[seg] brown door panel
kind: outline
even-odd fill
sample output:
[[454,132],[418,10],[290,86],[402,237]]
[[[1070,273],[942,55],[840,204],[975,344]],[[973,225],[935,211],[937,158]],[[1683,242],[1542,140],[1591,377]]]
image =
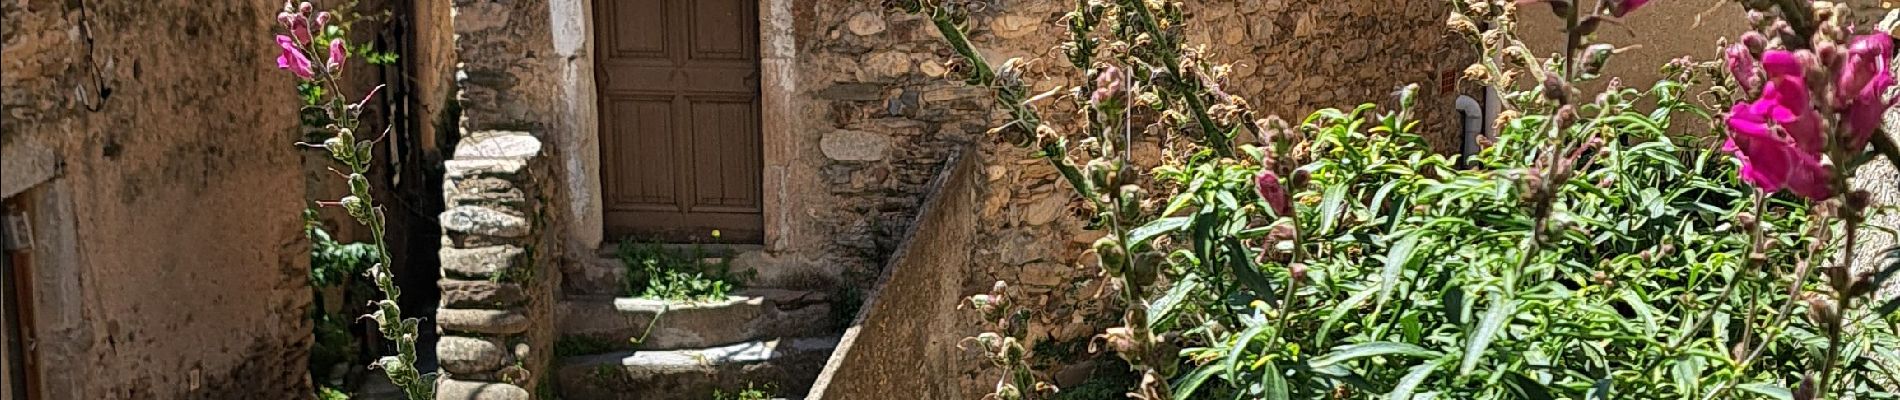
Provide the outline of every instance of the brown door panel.
[[596,40],[603,53],[595,65],[600,98],[601,172],[608,235],[671,242],[761,243],[762,237],[762,144],[760,138],[759,72],[756,0],[596,0]]

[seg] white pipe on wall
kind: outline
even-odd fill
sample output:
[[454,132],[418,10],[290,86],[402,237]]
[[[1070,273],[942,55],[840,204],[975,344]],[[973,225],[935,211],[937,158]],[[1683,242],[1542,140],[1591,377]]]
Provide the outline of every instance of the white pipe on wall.
[[1461,114],[1462,128],[1462,145],[1461,154],[1466,157],[1474,156],[1479,149],[1478,144],[1480,135],[1485,135],[1486,109],[1475,99],[1466,95],[1460,95],[1455,102],[1455,109]]

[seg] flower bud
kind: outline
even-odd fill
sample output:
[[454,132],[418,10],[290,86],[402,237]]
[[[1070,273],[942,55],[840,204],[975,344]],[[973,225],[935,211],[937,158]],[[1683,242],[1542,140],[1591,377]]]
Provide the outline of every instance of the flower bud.
[[1105,332],[1097,337],[1103,340],[1109,350],[1122,354],[1127,355],[1135,351],[1138,345],[1131,330],[1126,327],[1113,327],[1105,330]]
[[1542,83],[1541,88],[1541,93],[1546,99],[1559,104],[1568,104],[1569,85],[1556,73],[1547,73]]
[[1119,166],[1114,162],[1102,159],[1096,159],[1088,162],[1086,169],[1092,185],[1097,188],[1102,188],[1115,187],[1117,183],[1118,179]]
[[1487,82],[1490,76],[1488,68],[1480,64],[1472,64],[1465,69],[1462,76],[1464,80],[1475,82]]
[[1280,180],[1274,172],[1263,169],[1255,176],[1256,194],[1269,205],[1275,216],[1292,216],[1293,212],[1285,188],[1281,186]]
[[308,15],[313,9],[312,3],[308,2],[301,2],[298,6],[298,13]]
[[1112,236],[1106,236],[1096,241],[1093,245],[1093,249],[1096,253],[1098,261],[1102,269],[1112,277],[1121,277],[1126,266],[1127,258],[1121,247],[1119,241]]
[[1724,56],[1725,65],[1728,71],[1740,86],[1746,90],[1752,91],[1760,85],[1759,67],[1746,44],[1734,44],[1725,49]]
[[1288,269],[1290,280],[1293,282],[1299,282],[1304,280],[1308,269],[1305,264],[1296,262],[1289,265]]
[[1616,54],[1618,50],[1613,44],[1600,43],[1588,46],[1583,53],[1582,66],[1584,74],[1593,76],[1600,75],[1612,55]]
[[1766,51],[1768,42],[1766,36],[1756,31],[1747,31],[1740,38],[1740,44],[1744,46],[1752,57],[1759,57]]
[[1122,103],[1121,99],[1126,87],[1126,75],[1116,66],[1106,66],[1097,74],[1096,83],[1096,90],[1091,94],[1090,101],[1095,107],[1107,109],[1119,109]]
[[331,18],[331,13],[327,11],[323,11],[318,13],[315,19],[315,25],[318,27],[323,27],[328,26]]
[[1027,353],[1026,349],[1022,346],[1017,338],[1013,337],[1004,337],[1002,341],[1001,356],[1006,360],[1012,363],[1020,362],[1026,357]]
[[370,190],[370,183],[364,175],[356,173],[353,173],[348,176],[349,185],[353,194],[362,195],[368,194]]
[[1302,190],[1308,186],[1311,182],[1311,171],[1304,168],[1294,170],[1293,174],[1288,182],[1294,190]]
[[1837,315],[1833,303],[1825,297],[1817,295],[1811,295],[1806,300],[1808,304],[1808,314],[1811,322],[1818,326],[1826,326],[1836,319]]
[[1447,21],[1447,25],[1452,31],[1475,38],[1479,36],[1480,32],[1478,26],[1470,18],[1463,14],[1458,12],[1452,12]]

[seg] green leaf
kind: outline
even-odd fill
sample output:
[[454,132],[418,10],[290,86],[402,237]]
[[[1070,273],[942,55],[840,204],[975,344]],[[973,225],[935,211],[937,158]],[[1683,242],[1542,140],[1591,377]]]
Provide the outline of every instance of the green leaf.
[[1550,392],[1546,385],[1519,372],[1511,372],[1510,377],[1509,386],[1523,398],[1530,400],[1554,400],[1555,398]]
[[1501,295],[1492,295],[1492,307],[1487,310],[1476,330],[1467,339],[1466,346],[1459,372],[1460,376],[1469,375],[1478,365],[1488,347],[1516,311],[1517,301],[1513,299],[1503,299]]
[[1655,335],[1660,328],[1655,315],[1657,311],[1653,309],[1650,305],[1631,290],[1626,289],[1619,292],[1620,299],[1627,303],[1638,315],[1642,321],[1646,332],[1651,335]]
[[1262,378],[1262,400],[1289,400],[1290,392],[1288,384],[1284,375],[1276,363],[1272,362],[1265,363],[1265,374]]
[[1239,372],[1241,358],[1249,352],[1253,339],[1263,334],[1272,325],[1257,318],[1251,321],[1252,325],[1232,339],[1231,345],[1227,350],[1225,361],[1226,378],[1232,384],[1239,384],[1241,380],[1234,375]]
[[1163,325],[1170,324],[1179,305],[1192,293],[1199,290],[1203,284],[1202,278],[1197,274],[1190,273],[1170,287],[1164,295],[1152,302],[1148,308],[1148,320],[1150,324],[1150,328],[1159,331],[1166,331],[1166,329],[1160,329]]
[[1761,395],[1772,399],[1783,400],[1793,400],[1793,396],[1791,390],[1783,386],[1767,382],[1752,383],[1737,385],[1736,389]]
[[1198,390],[1203,383],[1215,374],[1224,372],[1226,368],[1225,364],[1214,363],[1200,366],[1190,373],[1179,380],[1174,385],[1173,398],[1185,399],[1190,398],[1193,393]]
[[1331,312],[1322,324],[1315,337],[1324,340],[1331,337],[1330,333],[1340,320],[1346,316],[1354,314],[1354,310],[1378,293],[1377,291],[1367,290],[1362,290],[1342,302],[1334,306]]
[[1318,231],[1320,235],[1330,234],[1336,225],[1341,216],[1343,204],[1346,200],[1347,190],[1352,186],[1341,183],[1326,188],[1320,208],[1320,227]]
[[1315,358],[1310,361],[1311,368],[1317,369],[1361,358],[1388,355],[1394,355],[1418,357],[1436,357],[1442,355],[1442,353],[1408,343],[1386,342],[1370,342],[1339,347],[1324,355]]
[[1375,309],[1382,310],[1397,287],[1404,269],[1415,268],[1423,261],[1421,252],[1416,251],[1420,235],[1408,233],[1399,238],[1397,243],[1390,247],[1385,257]]
[[1131,248],[1135,248],[1151,239],[1158,236],[1176,231],[1188,226],[1193,218],[1184,216],[1177,217],[1162,218],[1148,223],[1128,232],[1129,242],[1125,244]]
[[1440,361],[1431,361],[1411,368],[1408,373],[1401,378],[1390,393],[1386,396],[1386,400],[1411,400],[1414,392],[1440,365]]
[[1252,256],[1245,246],[1237,238],[1229,236],[1223,242],[1228,253],[1228,263],[1237,280],[1255,292],[1256,296],[1277,307],[1278,300],[1272,284],[1258,269],[1258,265],[1253,262]]

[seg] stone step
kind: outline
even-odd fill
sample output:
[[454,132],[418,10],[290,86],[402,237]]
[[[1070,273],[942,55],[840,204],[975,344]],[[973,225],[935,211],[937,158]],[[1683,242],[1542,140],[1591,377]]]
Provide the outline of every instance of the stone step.
[[[624,278],[627,274],[627,268],[621,260],[610,255],[606,256],[585,258],[564,272],[563,281],[563,291],[569,295],[590,296],[618,296],[624,294]],[[743,274],[750,270],[755,274],[769,263],[758,256],[756,252],[742,254],[729,262],[727,272]],[[721,260],[716,259],[707,259],[705,263],[709,266],[717,265]],[[756,282],[746,282],[751,285]]]
[[559,304],[559,339],[575,347],[592,350],[662,350],[715,347],[775,337],[800,337],[833,334],[838,323],[832,314],[829,296],[820,292],[756,288],[743,290],[723,301],[707,302],[681,302],[619,297],[570,297]]
[[556,372],[563,398],[569,400],[702,400],[710,398],[717,390],[735,394],[749,386],[774,388],[774,397],[801,398],[807,393],[840,339],[836,336],[791,338],[749,342],[702,349],[624,352],[572,357],[561,360]]

